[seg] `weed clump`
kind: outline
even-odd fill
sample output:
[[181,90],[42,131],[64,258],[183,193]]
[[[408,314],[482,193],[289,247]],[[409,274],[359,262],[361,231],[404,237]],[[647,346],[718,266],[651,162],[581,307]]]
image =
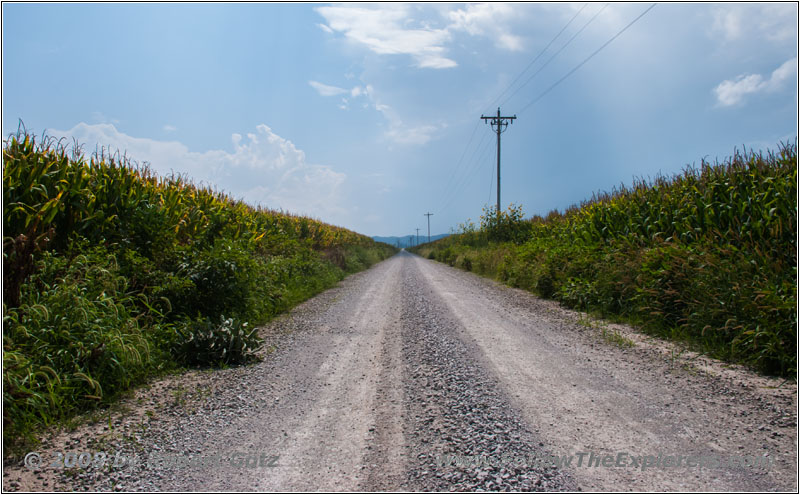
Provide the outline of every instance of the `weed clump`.
[[189,366],[218,366],[243,364],[254,359],[254,352],[261,348],[264,341],[257,336],[257,329],[248,327],[248,323],[222,316],[218,324],[207,318],[197,320],[179,330],[174,349],[174,355],[181,362]]

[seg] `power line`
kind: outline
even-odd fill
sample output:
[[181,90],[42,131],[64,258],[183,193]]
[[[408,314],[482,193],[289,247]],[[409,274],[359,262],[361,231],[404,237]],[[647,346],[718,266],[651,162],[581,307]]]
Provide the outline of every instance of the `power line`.
[[482,157],[487,156],[490,149],[492,141],[489,135],[485,134],[477,148],[470,158],[467,164],[467,169],[450,193],[447,197],[446,203],[444,207],[446,209],[458,195],[458,192],[461,188],[470,183],[475,173],[480,167]]
[[519,112],[521,114],[528,108],[537,102],[571,75],[607,46],[657,5],[654,3],[617,33],[581,62],[563,76],[521,109]]
[[488,134],[483,134],[476,148],[464,165],[465,171],[456,181],[453,187],[443,195],[442,202],[442,207],[439,211],[446,209],[448,207],[463,185],[468,182],[475,169],[475,160],[484,154],[491,142]]
[[[572,23],[582,12],[588,5],[586,2],[578,11],[562,28],[525,68],[518,74],[509,86],[504,89],[501,93],[487,104],[490,107],[514,86],[514,85],[535,63]],[[473,142],[473,138],[481,121],[478,121],[473,128],[469,139],[445,186],[442,198],[446,198],[454,181],[458,182],[456,177],[464,158]],[[475,150],[476,154],[480,148],[480,143]],[[435,210],[441,212],[446,206]],[[531,80],[529,79],[523,86]],[[457,188],[452,192],[457,192]],[[520,89],[518,88],[514,94]]]
[[527,66],[515,78],[509,86],[505,89],[493,100],[489,106],[493,107],[496,102],[509,90],[511,89],[524,73],[528,71],[533,65],[568,27],[588,5],[586,2],[578,11],[562,28]]
[[478,152],[472,155],[471,161],[473,165],[469,170],[467,174],[463,175],[460,181],[455,189],[453,189],[442,209],[443,210],[447,209],[458,196],[457,191],[474,180],[475,172],[480,168],[480,164],[484,162],[488,158],[492,142],[487,132],[482,140],[482,148],[479,148]]
[[537,75],[557,56],[582,32],[610,5],[607,3],[590,18],[578,31],[574,33],[572,37],[556,52],[533,74],[527,79],[523,85],[522,85],[503,101],[502,105],[504,105]]
[[494,175],[494,167],[492,167],[491,170],[492,173],[490,174],[491,176],[489,191],[489,196],[487,201],[487,205],[491,203],[491,199],[493,183]]
[[[469,139],[456,165],[453,169],[440,197],[439,205],[441,206],[444,200],[452,190],[452,188],[458,180],[458,173],[461,169],[465,157],[472,144],[475,142],[474,139],[476,132],[481,122],[476,122]],[[484,137],[482,137],[480,142],[477,146],[476,150],[479,149],[483,141]],[[441,207],[434,210],[437,212],[441,211]]]
[[460,166],[472,142],[476,132],[481,122],[476,122],[475,126],[474,126],[466,145],[456,165],[450,175],[449,179],[446,184],[443,190],[442,197],[444,197],[447,193],[456,176]]

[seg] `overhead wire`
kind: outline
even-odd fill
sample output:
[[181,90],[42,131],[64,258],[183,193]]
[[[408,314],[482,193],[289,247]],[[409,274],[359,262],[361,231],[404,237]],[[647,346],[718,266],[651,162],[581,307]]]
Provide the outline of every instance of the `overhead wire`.
[[486,151],[492,141],[484,133],[477,147],[465,164],[465,173],[458,178],[454,184],[454,186],[447,195],[442,198],[442,210],[446,209],[458,195],[459,190],[474,177],[476,167],[475,164]]
[[493,107],[496,102],[509,90],[514,86],[514,85],[535,63],[572,23],[588,5],[586,2],[576,13],[549,42],[514,79],[488,106]]
[[442,207],[440,211],[448,204],[452,196],[456,195],[459,189],[473,167],[473,163],[477,154],[481,153],[485,145],[487,139],[487,135],[482,135],[480,140],[476,140],[477,144],[473,152],[469,154],[469,158],[463,163],[463,173],[455,177],[451,187],[442,194],[439,203]]
[[492,196],[494,174],[495,170],[494,167],[491,167],[490,181],[489,192],[489,196],[487,201],[487,205],[492,203],[491,202]]
[[546,89],[535,98],[523,107],[519,112],[521,114],[531,106],[540,100],[562,82],[595,56],[618,37],[646,14],[657,5],[654,3],[645,10],[591,54],[573,68],[558,80]]
[[[453,182],[454,181],[460,166],[463,160],[473,141],[476,132],[481,122],[477,119],[466,145],[460,157],[452,171],[440,197],[440,204],[443,197],[447,195]],[[433,211],[437,213],[442,210],[438,208]]]
[[529,83],[554,59],[582,33],[608,6],[607,2],[603,7],[596,12],[579,30],[575,32],[571,38],[557,51],[534,73],[518,88],[504,100],[501,106],[505,104],[524,87]]
[[[578,11],[549,42],[515,78],[509,86],[505,88],[502,92],[489,103],[490,106],[499,100],[505,93],[511,89],[514,85],[535,63],[572,23],[588,5],[586,2]],[[464,149],[446,184],[442,198],[447,196],[451,186],[454,182],[459,183],[456,177],[463,161],[464,157],[469,149],[476,131],[481,122],[478,120],[475,125]],[[574,35],[556,54],[560,53],[575,37]],[[511,95],[515,94],[533,78],[531,77]],[[446,206],[433,210],[438,212],[446,208]],[[480,149],[480,143],[473,153],[473,155]],[[577,32],[580,33],[586,26]],[[548,62],[553,59],[555,57],[551,57]],[[457,191],[457,187],[452,191]],[[463,179],[460,183],[464,183]],[[445,200],[443,199],[440,204]]]
[[[485,161],[491,151],[493,139],[483,139],[476,153],[473,154],[468,171],[461,178],[456,187],[447,199],[442,208],[443,210],[450,206],[454,200],[458,197],[458,192],[464,187],[470,184],[475,178],[476,171],[480,169],[480,165]],[[483,136],[487,137],[490,135],[486,134]]]

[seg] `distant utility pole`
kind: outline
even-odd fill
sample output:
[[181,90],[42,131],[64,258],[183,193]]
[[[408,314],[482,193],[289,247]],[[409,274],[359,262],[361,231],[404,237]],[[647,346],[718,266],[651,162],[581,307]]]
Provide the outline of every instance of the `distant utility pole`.
[[420,229],[418,228],[416,228],[416,245],[420,244],[419,243],[419,239],[418,241],[419,234],[418,234]]
[[425,216],[427,216],[428,224],[428,237],[427,242],[430,243],[430,216],[434,214],[430,213],[426,213]]
[[485,122],[488,121],[497,135],[497,211],[499,216],[500,210],[500,176],[501,136],[500,138],[501,133],[505,131],[509,123],[513,124],[513,120],[517,118],[516,116],[501,116],[500,108],[498,106],[497,115],[488,117],[482,115],[481,117]]

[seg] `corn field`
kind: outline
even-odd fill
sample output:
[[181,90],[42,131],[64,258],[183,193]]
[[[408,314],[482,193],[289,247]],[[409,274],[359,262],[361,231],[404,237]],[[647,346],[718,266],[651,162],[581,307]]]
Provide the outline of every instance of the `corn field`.
[[797,217],[796,186],[797,180],[796,145],[786,145],[774,154],[736,153],[727,163],[711,165],[703,162],[698,170],[688,168],[680,175],[671,179],[660,177],[650,183],[642,180],[629,189],[623,186],[609,194],[597,195],[579,209],[567,215],[567,230],[587,241],[621,241],[644,246],[662,240],[666,242],[674,241],[687,244],[703,241],[745,249],[762,263],[778,263],[779,270],[789,270],[796,265],[796,221]]

